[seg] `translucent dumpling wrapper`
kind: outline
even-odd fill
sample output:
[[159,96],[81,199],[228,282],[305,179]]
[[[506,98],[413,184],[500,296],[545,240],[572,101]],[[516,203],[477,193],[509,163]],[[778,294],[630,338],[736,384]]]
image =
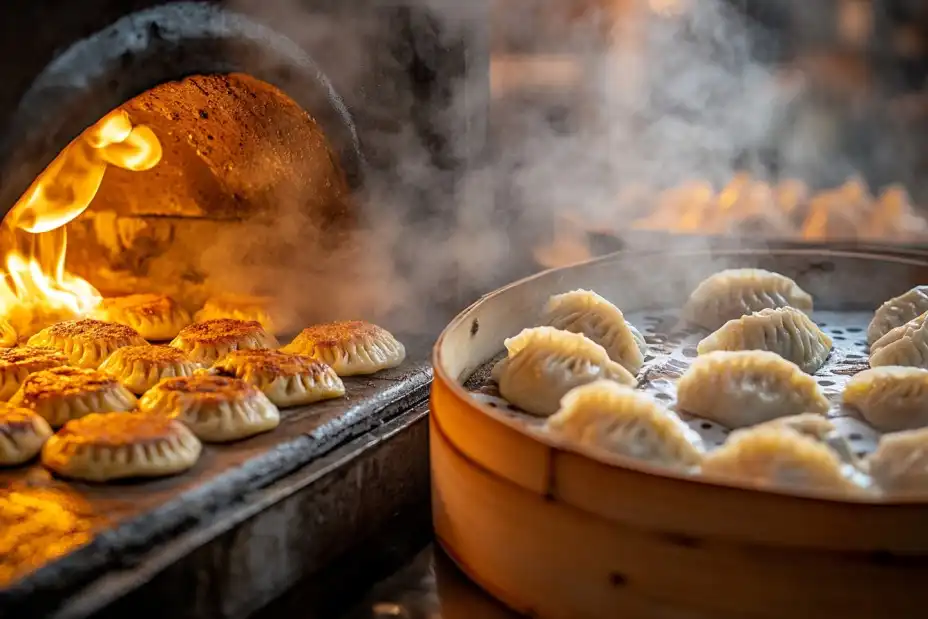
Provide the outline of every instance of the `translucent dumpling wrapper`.
[[636,384],[636,378],[620,364],[611,359],[604,348],[583,335],[545,326],[522,330],[520,334],[505,341],[508,356],[493,367],[492,376],[499,386],[500,393],[506,400],[530,414],[546,417],[557,412],[562,397],[574,388],[601,379],[610,380],[631,386]]
[[909,496],[916,495],[920,497],[928,496],[928,428],[885,434],[881,437],[876,450],[866,460],[870,474],[879,487],[888,494]]
[[698,465],[705,451],[700,436],[673,413],[658,404],[648,396],[629,387],[610,381],[597,381],[573,389],[562,398],[560,410],[546,421],[546,428],[569,443],[676,468],[687,468]]
[[567,331],[582,334],[605,348],[611,359],[619,363],[633,374],[637,374],[643,363],[643,337],[628,324],[623,314],[617,307],[595,292],[584,290],[577,290],[552,296],[545,306],[541,324]]
[[867,334],[868,343],[872,345],[883,336],[893,329],[903,325],[928,311],[928,286],[917,286],[904,293],[885,302],[877,309],[868,327]]
[[806,314],[792,307],[782,307],[773,309],[765,309],[728,322],[719,329],[701,341],[696,348],[699,354],[722,350],[734,351],[743,350],[764,350],[775,353],[797,365],[805,372],[811,374],[817,371],[825,362],[832,349],[832,341]]
[[919,428],[928,426],[928,370],[920,368],[896,366],[881,366],[861,372],[852,377],[845,387],[843,394],[843,400],[845,404],[858,410],[867,422],[879,430],[887,432]]
[[859,467],[860,463],[858,458],[850,444],[833,423],[827,418],[821,415],[812,413],[804,413],[795,415],[779,418],[753,426],[754,429],[767,428],[787,428],[827,445],[846,463]]
[[701,282],[691,294],[683,309],[683,318],[689,322],[710,330],[718,329],[730,320],[765,309],[790,306],[810,315],[813,308],[813,298],[791,279],[780,274],[760,269],[730,269],[718,272]]
[[893,366],[902,366],[928,368],[928,325],[925,320],[928,314],[923,314],[901,326],[894,328],[872,344],[870,351],[870,367]]
[[786,426],[763,426],[733,432],[722,446],[706,456],[703,461],[702,472],[709,476],[747,483],[755,486],[807,491],[823,491],[845,494],[862,494],[868,486],[868,480],[854,467],[845,462],[825,444],[809,436],[804,435]]
[[717,351],[698,356],[677,382],[677,396],[679,409],[695,416],[711,420],[731,428],[745,427],[779,418],[807,412],[824,415],[829,410],[829,404],[814,378],[800,370],[798,366],[773,353],[765,351]]

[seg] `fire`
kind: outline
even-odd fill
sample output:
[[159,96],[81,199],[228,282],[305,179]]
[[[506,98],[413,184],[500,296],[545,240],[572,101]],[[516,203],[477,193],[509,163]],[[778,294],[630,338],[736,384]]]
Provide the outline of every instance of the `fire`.
[[11,209],[3,222],[4,232],[14,245],[5,256],[6,273],[0,283],[0,315],[6,318],[21,336],[31,334],[53,322],[82,315],[93,309],[101,300],[101,295],[89,282],[67,272],[65,265],[67,249],[67,233],[64,226],[86,210],[99,190],[108,164],[134,171],[148,170],[160,161],[162,154],[161,144],[149,127],[133,124],[125,111],[116,109],[86,130],[59,154]]

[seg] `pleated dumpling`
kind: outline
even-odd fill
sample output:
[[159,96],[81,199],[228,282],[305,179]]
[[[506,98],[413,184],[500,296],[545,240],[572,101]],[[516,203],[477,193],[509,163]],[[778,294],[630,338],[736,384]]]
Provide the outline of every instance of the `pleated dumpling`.
[[493,378],[497,381],[501,395],[514,405],[531,414],[546,417],[555,413],[563,396],[575,387],[603,379],[611,380],[630,386],[637,384],[635,377],[620,364],[612,360],[604,348],[583,335],[546,326],[522,330],[520,334],[504,341],[509,355],[493,368]]
[[859,460],[850,444],[833,423],[827,418],[821,415],[812,413],[803,413],[779,418],[753,426],[753,429],[768,428],[786,428],[825,444],[833,450],[844,462],[853,464],[855,466],[859,465]]
[[355,320],[314,325],[305,329],[289,344],[282,349],[284,352],[310,356],[328,365],[340,376],[370,375],[382,370],[398,367],[405,360],[406,354],[405,346],[387,330],[377,325],[365,321]]
[[813,374],[823,365],[832,349],[832,341],[807,315],[792,307],[765,309],[730,321],[700,342],[697,347],[698,354],[704,354],[715,351],[764,350],[772,352],[795,364],[806,373]]
[[100,320],[129,326],[148,340],[169,340],[175,337],[181,329],[190,324],[191,317],[188,311],[170,297],[164,295],[144,293],[104,299],[92,313],[92,317]]
[[665,409],[644,393],[609,380],[600,380],[574,388],[562,398],[560,410],[546,421],[546,429],[570,443],[676,468],[687,468],[699,464],[705,449],[699,435],[671,411]]
[[582,334],[605,348],[611,359],[621,364],[633,374],[637,374],[643,363],[643,337],[631,328],[618,308],[597,293],[585,290],[577,290],[552,296],[548,301],[544,309],[542,324],[566,331]]
[[62,351],[72,365],[83,368],[96,369],[112,352],[121,347],[147,345],[147,341],[137,332],[129,326],[90,319],[79,319],[60,322],[44,329],[29,338],[28,345],[32,347],[49,347]]
[[885,434],[881,437],[876,450],[866,458],[870,474],[881,489],[889,494],[928,496],[928,427],[915,430],[910,430]]
[[18,341],[18,335],[13,325],[4,318],[0,318],[0,348],[7,348],[14,347]]
[[38,454],[44,444],[53,432],[47,421],[31,409],[13,407],[5,403],[0,403],[0,467],[19,465],[32,459]]
[[724,269],[701,282],[691,294],[683,309],[683,318],[689,322],[710,330],[716,330],[730,320],[765,309],[791,306],[805,313],[811,313],[813,306],[812,297],[798,286],[792,279],[780,274],[760,269]]
[[895,366],[881,366],[858,373],[848,381],[843,393],[843,400],[845,404],[860,411],[865,420],[878,429],[885,432],[913,429],[928,426],[928,370],[920,368]]
[[117,379],[135,395],[142,395],[163,379],[178,376],[190,376],[202,366],[188,359],[184,352],[173,347],[160,345],[148,345],[144,346],[128,346],[116,350],[101,364],[99,370]]
[[794,364],[771,352],[765,351],[716,351],[697,357],[677,382],[678,407],[687,413],[717,422],[730,428],[750,426],[781,417],[805,413],[825,414],[830,406],[815,380]]
[[334,370],[324,363],[306,355],[297,355],[276,350],[255,349],[234,351],[217,361],[209,372],[222,376],[238,378],[258,388],[277,406],[281,407],[305,405],[319,401],[343,396],[345,392],[344,383]]
[[861,493],[866,487],[858,470],[841,459],[838,454],[822,442],[787,427],[763,426],[734,431],[722,446],[703,458],[702,471],[706,475],[745,482],[766,487],[776,487],[799,490],[820,490],[853,494]]
[[876,311],[867,329],[867,340],[869,344],[873,344],[888,332],[928,312],[928,286],[917,286],[903,294],[886,301]]
[[928,368],[928,325],[925,320],[928,314],[924,314],[898,327],[894,328],[873,343],[870,350],[870,367],[891,366],[903,366]]

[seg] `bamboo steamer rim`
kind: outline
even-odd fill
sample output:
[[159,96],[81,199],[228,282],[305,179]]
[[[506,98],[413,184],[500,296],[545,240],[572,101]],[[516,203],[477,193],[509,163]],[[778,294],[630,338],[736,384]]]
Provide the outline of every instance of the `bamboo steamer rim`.
[[[562,267],[544,270],[506,285],[482,296],[456,316],[441,333],[433,347],[432,360],[434,374],[432,400],[434,404],[436,393],[453,397],[463,407],[532,441],[556,453],[570,453],[604,467],[645,475],[690,485],[707,486],[755,496],[776,496],[784,500],[891,510],[896,508],[928,506],[928,499],[908,497],[851,496],[823,491],[810,492],[792,491],[779,488],[757,488],[736,480],[689,474],[631,457],[598,452],[581,446],[569,445],[548,433],[535,430],[519,420],[504,414],[473,397],[460,380],[450,376],[446,370],[442,352],[443,344],[450,333],[462,328],[473,319],[473,314],[479,306],[516,288],[559,273],[566,273],[576,268],[611,262],[619,257],[645,256],[671,253],[680,257],[727,257],[767,255],[776,257],[845,258],[885,262],[928,268],[928,261],[885,254],[816,249],[759,250],[755,249],[725,249],[721,250],[684,250],[672,252],[657,250],[618,251],[589,260]],[[454,444],[454,439],[442,427],[434,405],[432,414],[440,431]]]

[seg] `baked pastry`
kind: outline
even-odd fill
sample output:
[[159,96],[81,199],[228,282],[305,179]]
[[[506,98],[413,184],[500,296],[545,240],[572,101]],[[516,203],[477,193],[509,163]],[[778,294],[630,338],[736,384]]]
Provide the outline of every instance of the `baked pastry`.
[[18,341],[18,335],[12,324],[4,318],[0,318],[0,348],[9,348],[15,346]]
[[773,353],[765,351],[716,351],[697,357],[677,382],[677,399],[679,409],[696,416],[714,421],[730,428],[738,428],[757,424],[777,418],[808,412],[825,415],[830,406],[814,378],[800,370],[798,366]]
[[621,364],[633,374],[637,374],[643,363],[643,356],[646,351],[646,345],[642,351],[643,338],[632,330],[621,311],[614,305],[596,293],[588,290],[577,290],[550,297],[544,309],[541,324],[567,331],[582,334],[605,348],[611,359]]
[[795,364],[806,373],[813,374],[823,365],[832,349],[832,341],[807,315],[791,306],[763,310],[731,320],[700,342],[697,347],[698,354],[704,354],[715,351],[764,350],[772,352]]
[[90,316],[103,321],[121,324],[131,327],[147,340],[169,340],[175,337],[182,328],[190,324],[191,320],[190,313],[168,296],[157,294],[135,294],[104,299]]
[[888,332],[928,312],[928,286],[917,286],[903,294],[885,302],[877,309],[867,329],[867,338],[868,344],[873,344]]
[[790,306],[810,315],[813,308],[813,298],[798,286],[792,279],[780,274],[760,269],[724,269],[701,282],[691,294],[683,309],[683,318],[689,322],[710,330],[718,329],[730,320],[765,309]]
[[26,346],[0,350],[0,400],[5,401],[14,395],[27,376],[35,372],[65,365],[68,361],[64,354],[52,348],[45,348]]
[[103,482],[115,479],[170,476],[189,469],[196,463],[203,448],[194,434],[180,422],[168,417],[135,413],[92,413],[80,419],[70,421],[46,442],[41,455],[42,465],[61,476],[95,482]]
[[203,373],[199,373],[193,376],[164,379],[141,398],[140,409],[144,412],[178,419],[184,423],[202,440],[208,442],[227,442],[242,439],[274,429],[279,425],[279,410],[258,388],[242,380]]
[[581,334],[568,332],[545,326],[523,330],[519,335],[505,340],[508,356],[494,366],[492,374],[499,386],[500,394],[511,403],[526,412],[538,416],[547,417],[557,412],[562,397],[574,388],[602,379],[611,380],[629,386],[636,385],[636,378],[620,364],[611,359],[603,347]]
[[257,387],[278,407],[299,406],[322,400],[341,397],[345,394],[345,387],[341,379],[331,367],[309,356],[292,354],[276,350],[260,349],[232,351],[215,363],[211,371],[221,376],[238,378]]
[[146,345],[146,340],[132,328],[125,325],[99,321],[92,318],[60,322],[44,329],[29,338],[27,345],[37,347],[50,347],[62,351],[68,359],[70,364],[78,367],[95,369],[115,350],[123,346]]
[[904,366],[924,368],[928,368],[928,324],[926,320],[928,312],[898,327],[892,329],[872,344],[870,351],[870,367],[891,366]]
[[880,431],[888,432],[918,428],[928,426],[928,370],[914,367],[881,366],[858,373],[847,382],[843,394],[843,403],[858,410],[865,420]]
[[134,394],[141,395],[163,379],[180,376],[191,376],[201,365],[189,360],[184,352],[175,348],[159,345],[148,345],[144,346],[129,346],[118,349],[100,365],[99,370],[117,379]]
[[47,421],[33,411],[25,408],[17,408],[4,403],[0,403],[0,466],[15,466],[26,462],[37,456],[46,441],[53,433]]
[[866,458],[870,474],[882,490],[890,494],[928,496],[928,428],[922,428],[885,434],[881,437],[875,451]]
[[201,322],[221,318],[229,318],[239,320],[259,322],[267,332],[276,335],[283,333],[293,333],[296,329],[294,317],[280,308],[279,302],[272,297],[264,296],[229,294],[211,296],[195,316],[196,321]]
[[603,450],[616,454],[676,468],[687,468],[698,464],[705,452],[700,436],[673,413],[665,409],[643,393],[612,381],[601,380],[574,388],[562,398],[560,410],[546,421],[545,428],[570,443]]
[[765,426],[734,431],[722,446],[707,455],[702,461],[702,472],[707,475],[771,487],[780,487],[798,490],[823,490],[851,494],[860,494],[865,489],[858,470],[841,460],[838,454],[821,442],[785,426],[779,427]]
[[234,350],[261,348],[277,348],[279,344],[275,337],[267,332],[257,321],[245,321],[233,319],[214,319],[186,326],[169,345],[184,352],[191,361],[207,365],[214,363],[217,359]]
[[34,410],[49,422],[52,427],[59,427],[70,421],[94,412],[121,412],[133,410],[137,404],[136,397],[130,392],[116,379],[98,370],[93,370],[64,366],[33,373],[24,380],[20,388],[10,400],[10,405],[26,407]]
[[303,330],[290,344],[283,348],[285,352],[308,355],[329,365],[340,376],[364,375],[399,366],[405,358],[405,347],[388,331],[376,325],[363,321],[343,321],[312,326]]

